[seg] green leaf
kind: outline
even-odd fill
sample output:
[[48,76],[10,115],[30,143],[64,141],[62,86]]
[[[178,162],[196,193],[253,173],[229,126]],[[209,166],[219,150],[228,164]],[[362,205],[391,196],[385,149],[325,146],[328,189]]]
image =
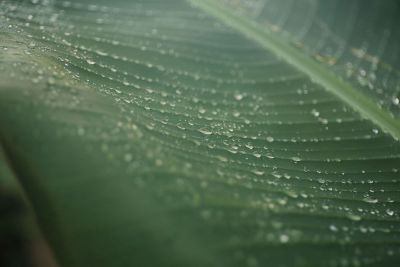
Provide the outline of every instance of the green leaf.
[[[399,11],[396,1],[367,2],[317,1],[232,1],[191,0],[95,1],[1,1],[0,9],[0,143],[4,151],[0,156],[0,195],[27,206],[25,217],[1,212],[0,223],[7,226],[0,234],[9,233],[33,239],[42,231],[59,266],[381,266],[397,266],[400,260],[400,175],[400,127],[398,106],[399,78],[397,15]],[[10,217],[21,223],[23,230],[9,225]],[[375,13],[373,25],[365,17]],[[340,21],[350,21],[346,27],[338,27]],[[35,227],[36,220],[40,229],[24,230]],[[354,31],[350,36],[348,26]]]
[[325,70],[316,62],[289,45],[274,36],[274,34],[266,31],[258,25],[253,23],[253,21],[242,17],[233,15],[223,6],[212,0],[190,0],[196,5],[200,7],[209,13],[219,18],[229,25],[241,32],[250,39],[266,49],[271,51],[276,55],[284,60],[289,64],[308,75],[313,81],[319,84],[359,112],[366,118],[371,120],[393,136],[397,141],[400,137],[400,121],[393,117],[393,115],[382,109],[375,103],[353,88],[349,83],[345,82],[333,74]]

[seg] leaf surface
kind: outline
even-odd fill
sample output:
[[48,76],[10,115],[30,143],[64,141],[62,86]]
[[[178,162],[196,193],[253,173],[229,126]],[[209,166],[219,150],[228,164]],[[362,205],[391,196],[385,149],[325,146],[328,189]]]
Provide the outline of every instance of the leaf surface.
[[[400,258],[399,185],[400,145],[397,139],[398,121],[395,110],[387,105],[380,109],[375,103],[389,101],[374,92],[369,94],[351,78],[344,77],[338,69],[316,61],[311,52],[297,48],[280,33],[269,33],[263,30],[263,21],[269,13],[254,15],[243,3],[225,2],[225,7],[210,1],[155,1],[122,1],[40,2],[1,2],[0,53],[0,140],[12,169],[23,188],[35,212],[41,229],[53,250],[60,266],[267,266],[396,266]],[[377,76],[380,83],[383,74],[395,75],[387,69]],[[335,82],[332,90],[325,82],[328,78]],[[309,47],[310,39],[304,38],[304,46]],[[388,83],[382,90],[394,90]],[[275,0],[271,5],[280,8]]]

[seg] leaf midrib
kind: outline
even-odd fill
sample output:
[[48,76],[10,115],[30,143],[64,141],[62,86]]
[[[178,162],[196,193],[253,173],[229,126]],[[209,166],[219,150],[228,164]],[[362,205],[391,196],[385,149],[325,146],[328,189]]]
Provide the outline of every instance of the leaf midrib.
[[374,102],[349,83],[341,79],[308,56],[295,48],[277,36],[263,29],[253,21],[242,16],[236,15],[216,1],[210,0],[187,0],[187,1],[223,22],[227,25],[235,29],[263,48],[273,53],[280,58],[300,71],[308,75],[312,81],[320,85],[328,91],[338,97],[349,106],[355,110],[364,118],[370,120],[395,139],[400,141],[400,120],[396,119],[390,112],[381,108]]

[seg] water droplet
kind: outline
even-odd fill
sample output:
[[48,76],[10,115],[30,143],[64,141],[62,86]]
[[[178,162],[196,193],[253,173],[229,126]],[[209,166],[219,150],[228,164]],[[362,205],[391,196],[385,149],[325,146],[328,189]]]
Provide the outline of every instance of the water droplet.
[[319,117],[320,113],[315,109],[314,108],[311,112],[311,114],[315,117]]
[[205,135],[210,135],[213,133],[211,131],[205,128],[200,128],[202,129],[198,129],[199,132]]
[[291,158],[294,162],[298,162],[302,160],[298,157],[293,157]]
[[289,239],[289,236],[284,234],[282,234],[281,236],[280,234],[279,241],[282,243],[288,243]]
[[331,231],[336,232],[338,231],[338,228],[334,225],[330,225],[329,228]]
[[48,84],[50,85],[54,85],[55,83],[55,79],[53,77],[49,77],[47,81]]
[[238,94],[234,94],[234,98],[239,101],[243,99],[244,96],[242,94],[236,93]]
[[229,160],[225,157],[221,156],[217,156],[218,159],[222,162],[226,162]]
[[390,209],[387,209],[386,212],[387,215],[392,216],[394,215],[394,211]]
[[255,147],[254,146],[250,144],[247,144],[244,146],[251,150]]
[[360,216],[353,214],[348,214],[347,216],[350,220],[355,221],[360,221],[362,218]]
[[109,55],[105,52],[98,50],[96,50],[95,53],[101,56],[106,56]]
[[364,202],[371,203],[373,204],[378,203],[378,199],[376,199],[369,197],[365,197],[363,200]]
[[260,176],[264,174],[264,171],[256,170],[254,170],[251,172],[259,176]]

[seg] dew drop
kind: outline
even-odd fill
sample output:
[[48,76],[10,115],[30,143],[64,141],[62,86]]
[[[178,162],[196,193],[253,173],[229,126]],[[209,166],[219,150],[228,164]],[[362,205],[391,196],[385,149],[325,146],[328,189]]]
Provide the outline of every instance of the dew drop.
[[360,221],[361,219],[361,217],[357,215],[353,214],[348,214],[347,216],[350,220],[355,221]]
[[282,234],[281,236],[280,234],[279,241],[282,243],[288,243],[289,239],[289,236],[284,234]]
[[291,158],[294,162],[298,162],[302,160],[298,157],[293,157]]
[[385,211],[387,215],[392,216],[394,215],[394,211],[390,209],[388,209]]
[[249,144],[246,144],[245,147],[251,150],[254,148],[253,145]]
[[274,138],[270,136],[269,135],[266,139],[267,141],[271,143],[272,142],[274,141]]
[[199,131],[199,132],[205,135],[211,135],[212,133],[210,130],[203,128],[197,130]]
[[365,202],[373,204],[378,203],[378,199],[373,198],[369,197],[366,197],[362,200]]
[[329,228],[331,231],[336,232],[338,231],[338,228],[334,225],[330,225]]
[[102,51],[98,50],[96,50],[95,53],[101,56],[107,56],[108,54]]
[[264,171],[256,170],[254,170],[251,172],[259,176],[260,176],[264,174]]
[[236,94],[234,94],[234,98],[238,101],[242,100],[243,99],[243,95],[238,93]]
[[314,108],[311,112],[311,114],[315,117],[319,117],[320,113],[315,109]]
[[218,159],[222,162],[226,162],[229,160],[225,157],[221,156],[217,156]]

